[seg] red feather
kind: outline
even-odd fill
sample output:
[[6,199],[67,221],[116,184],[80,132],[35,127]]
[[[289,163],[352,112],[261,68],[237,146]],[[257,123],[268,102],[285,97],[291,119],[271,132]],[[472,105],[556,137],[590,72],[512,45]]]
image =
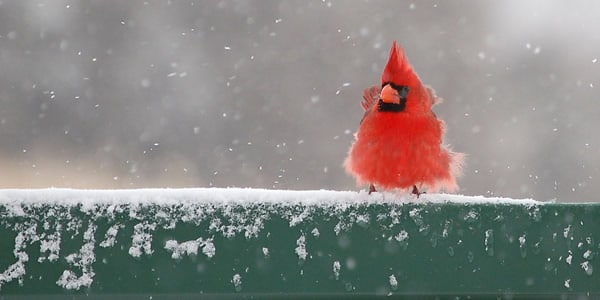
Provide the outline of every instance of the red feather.
[[365,90],[361,104],[365,113],[354,142],[344,163],[347,172],[355,177],[358,185],[372,184],[385,190],[419,188],[425,187],[433,193],[442,189],[448,192],[455,192],[458,188],[455,177],[460,176],[464,154],[453,152],[442,144],[445,127],[443,121],[439,120],[431,110],[431,106],[441,101],[430,87],[425,87],[409,63],[403,51],[394,41],[388,62],[382,76],[382,85],[391,83],[397,86],[408,86],[410,90],[407,97],[405,108],[401,111],[380,111],[377,104],[381,89],[376,85]]
[[382,76],[382,86],[386,83],[392,82],[398,85],[406,85],[411,86],[422,85],[418,75],[414,72],[412,67],[409,63],[406,57],[404,50],[394,41],[391,49],[390,54],[387,65],[384,69]]

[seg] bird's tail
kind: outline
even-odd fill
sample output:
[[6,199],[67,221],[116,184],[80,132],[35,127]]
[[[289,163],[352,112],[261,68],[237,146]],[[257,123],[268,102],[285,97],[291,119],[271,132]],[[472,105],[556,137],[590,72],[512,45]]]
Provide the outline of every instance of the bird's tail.
[[436,193],[442,190],[449,193],[454,193],[458,191],[459,187],[457,183],[457,178],[461,177],[463,173],[463,169],[465,158],[465,153],[454,152],[444,146],[443,152],[447,156],[449,165],[448,174],[439,178],[440,179],[428,183],[428,192]]

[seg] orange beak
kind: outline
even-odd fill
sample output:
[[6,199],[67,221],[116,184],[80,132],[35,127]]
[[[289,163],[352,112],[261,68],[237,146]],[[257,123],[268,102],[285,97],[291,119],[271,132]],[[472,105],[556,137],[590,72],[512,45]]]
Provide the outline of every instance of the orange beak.
[[396,104],[400,103],[398,92],[388,84],[382,88],[380,96],[381,100],[386,103],[396,103]]

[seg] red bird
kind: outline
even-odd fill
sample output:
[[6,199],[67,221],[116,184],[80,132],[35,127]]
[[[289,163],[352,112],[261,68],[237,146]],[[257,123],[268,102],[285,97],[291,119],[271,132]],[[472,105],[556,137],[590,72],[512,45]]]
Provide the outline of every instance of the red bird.
[[384,190],[405,189],[412,189],[412,193],[419,196],[423,187],[432,193],[442,189],[448,192],[454,192],[458,189],[456,178],[461,172],[464,154],[453,152],[442,144],[445,127],[444,122],[437,118],[431,107],[441,101],[430,87],[424,86],[408,61],[402,48],[394,41],[391,50],[389,60],[383,72],[381,87],[375,86],[365,89],[361,105],[365,112],[359,128],[355,135],[356,139],[350,149],[344,165],[347,172],[355,177],[358,185],[370,184],[369,193],[376,191],[375,186]]

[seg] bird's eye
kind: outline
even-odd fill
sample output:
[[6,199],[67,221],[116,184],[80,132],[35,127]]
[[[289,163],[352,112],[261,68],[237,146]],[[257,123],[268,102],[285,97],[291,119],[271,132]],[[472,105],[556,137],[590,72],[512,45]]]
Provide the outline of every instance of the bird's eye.
[[398,88],[395,88],[398,92],[400,99],[406,99],[410,90],[410,87],[406,86],[399,86],[399,90]]

